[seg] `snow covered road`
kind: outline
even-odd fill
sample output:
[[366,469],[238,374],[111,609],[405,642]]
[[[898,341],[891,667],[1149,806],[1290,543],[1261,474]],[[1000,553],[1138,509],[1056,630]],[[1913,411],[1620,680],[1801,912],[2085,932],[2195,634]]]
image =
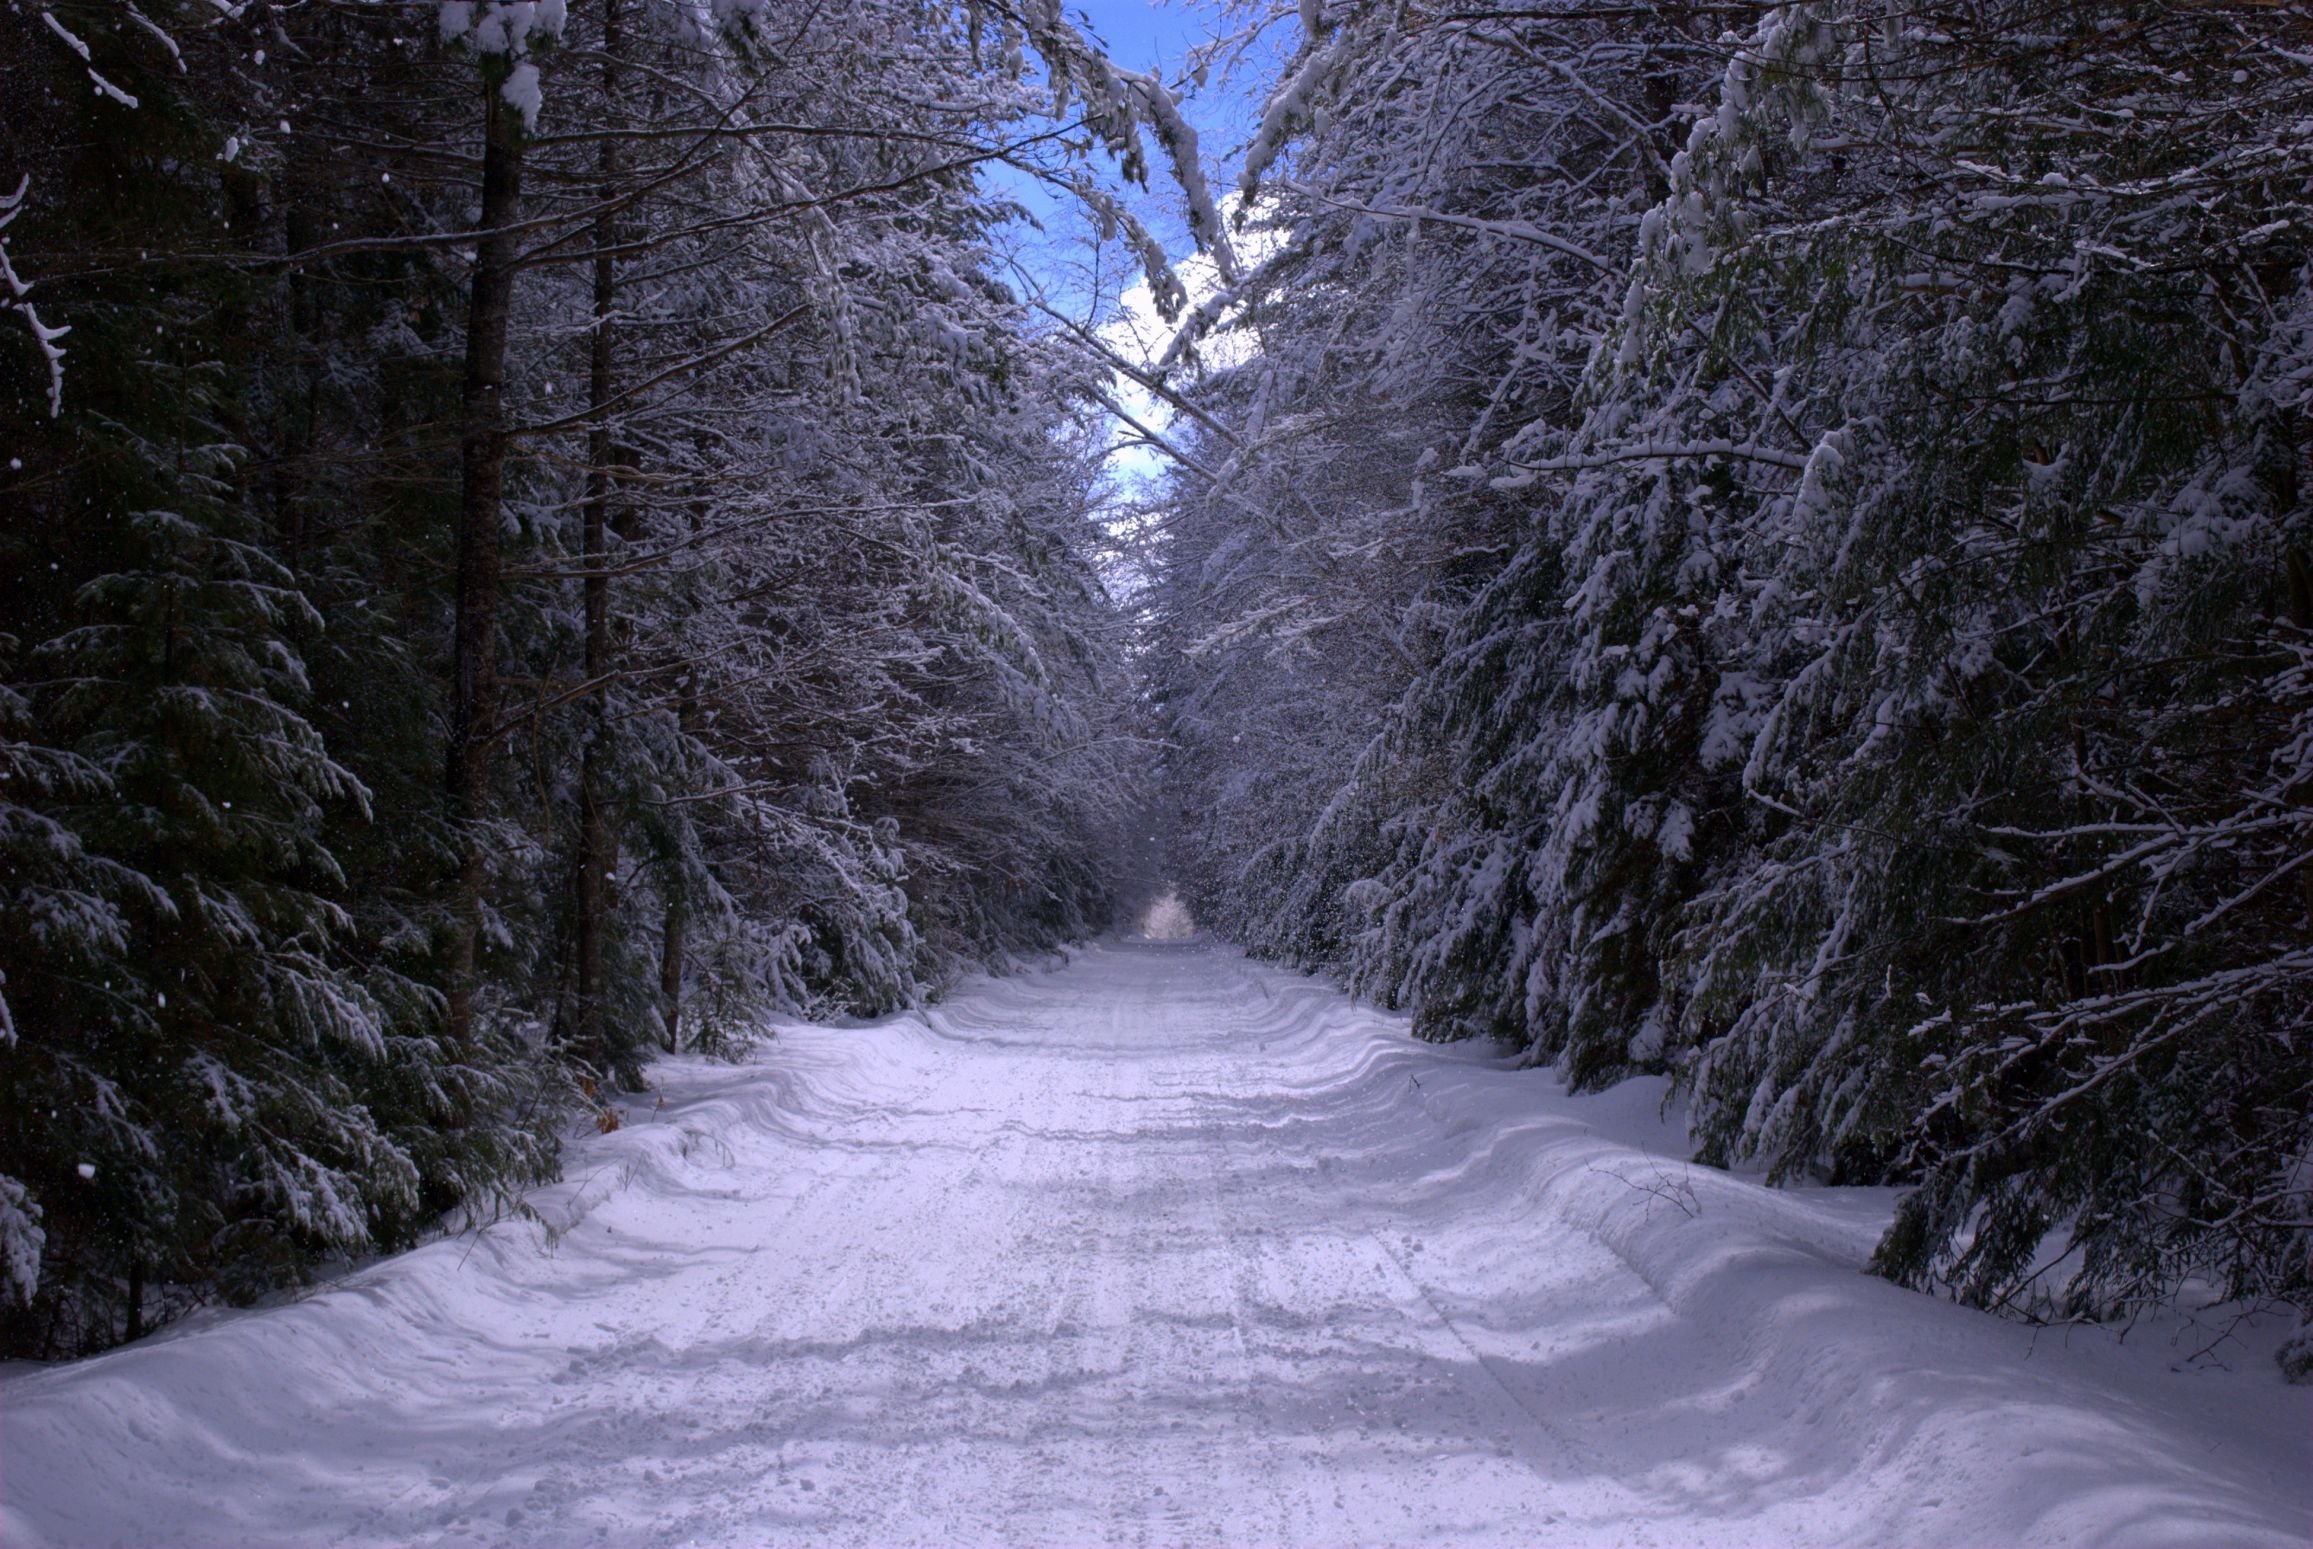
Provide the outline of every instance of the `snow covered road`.
[[1332,992],[1195,943],[1102,945],[1057,972],[972,985],[943,1007],[857,1029],[787,1027],[747,1065],[662,1064],[666,1106],[574,1149],[568,1181],[535,1198],[558,1239],[518,1221],[379,1263],[288,1306],[199,1317],[137,1347],[0,1385],[0,1540],[10,1544],[1802,1544],[2303,1544],[2313,1537],[2313,1392],[2284,1388],[2259,1350],[2172,1371],[2199,1342],[2028,1331],[1859,1275],[1891,1200],[1884,1191],[1775,1191],[1684,1164],[1651,1082],[1580,1100],[1475,1048],[1431,1049]]

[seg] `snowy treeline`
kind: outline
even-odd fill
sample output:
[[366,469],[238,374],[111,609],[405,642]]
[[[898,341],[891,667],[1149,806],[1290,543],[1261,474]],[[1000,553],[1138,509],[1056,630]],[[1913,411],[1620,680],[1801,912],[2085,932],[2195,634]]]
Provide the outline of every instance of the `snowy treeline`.
[[1041,329],[999,278],[987,162],[1088,191],[1104,154],[1140,169],[1142,128],[1175,145],[1162,86],[1112,69],[1047,5],[648,0],[269,4],[262,0],[12,0],[0,15],[0,283],[0,1347],[34,1355],[100,1348],[197,1297],[261,1292],[328,1255],[401,1245],[450,1207],[484,1210],[555,1167],[555,1137],[575,1107],[609,1124],[651,1050],[730,1047],[762,1007],[866,1013],[922,998],[955,971],[1101,928],[1142,764],[1120,620],[1097,576],[1098,439],[1082,408],[1100,377]]
[[2295,0],[1799,0],[1732,6],[1307,1],[1243,177],[1244,218],[1275,228],[1276,254],[1197,314],[1167,361],[1180,443],[1156,613],[1183,831],[1172,847],[1198,918],[1272,956],[1336,973],[1441,1038],[1495,1035],[1589,1085],[1667,1069],[1691,1097],[1706,1158],[1843,1181],[1917,1181],[1878,1260],[1896,1278],[2035,1316],[2112,1316],[2196,1281],[2245,1299],[2313,1297],[2313,227],[2313,9]]

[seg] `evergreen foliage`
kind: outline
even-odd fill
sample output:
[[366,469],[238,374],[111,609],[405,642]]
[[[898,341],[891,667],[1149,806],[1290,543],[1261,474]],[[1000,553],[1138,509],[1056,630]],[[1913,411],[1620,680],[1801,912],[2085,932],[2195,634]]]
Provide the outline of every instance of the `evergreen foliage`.
[[[1794,1176],[1915,1183],[1878,1260],[1890,1276],[2031,1316],[2117,1316],[2199,1281],[2246,1302],[2313,1299],[2313,1078],[2306,714],[2309,225],[2305,6],[2156,0],[2072,6],[1813,0],[1736,12],[1667,6],[1609,20],[1578,4],[1486,13],[1388,4],[1320,7],[1277,81],[1246,179],[1286,233],[1274,259],[1198,315],[1192,338],[1228,365],[1174,385],[1199,415],[1175,490],[1160,604],[1185,810],[1235,813],[1235,791],[1263,791],[1246,833],[1189,827],[1198,912],[1247,942],[1408,1005],[1427,1036],[1497,1035],[1586,1085],[1668,1070],[1690,1096],[1703,1158]],[[1304,459],[1303,424],[1387,402],[1404,445],[1375,460]],[[1382,673],[1355,650],[1295,651],[1307,617],[1406,658]],[[1293,757],[1249,746],[1254,724],[1297,742]],[[1346,608],[1342,573],[1390,578]]]
[[1121,623],[1098,574],[1099,448],[1084,410],[1098,379],[996,279],[1004,206],[978,175],[1000,159],[1053,185],[1097,190],[1088,145],[1051,134],[1054,91],[1091,103],[1091,140],[1139,171],[1144,131],[1195,166],[1170,92],[1109,63],[1043,7],[415,1],[358,6],[13,0],[0,14],[0,161],[15,187],[0,212],[0,971],[0,1346],[38,1356],[101,1349],[197,1302],[296,1283],[323,1259],[404,1246],[437,1222],[485,1216],[552,1171],[566,1124],[610,1123],[658,1050],[739,1051],[765,1009],[874,1013],[933,996],[958,973],[1103,929],[1141,775]]

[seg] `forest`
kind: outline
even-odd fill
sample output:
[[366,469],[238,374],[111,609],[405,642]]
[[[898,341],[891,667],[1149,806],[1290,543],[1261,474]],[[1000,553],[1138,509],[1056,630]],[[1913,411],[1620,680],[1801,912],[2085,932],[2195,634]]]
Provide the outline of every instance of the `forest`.
[[[70,1356],[506,1209],[666,1051],[744,1052],[763,1013],[870,1017],[1125,922],[1167,878],[1218,937],[1407,1013],[1424,1039],[1492,1039],[1582,1091],[1667,1074],[1709,1165],[1909,1190],[1873,1266],[1900,1283],[2030,1320],[2121,1320],[2180,1297],[2313,1308],[2313,6],[2298,0],[1305,0],[1220,6],[1178,78],[1128,68],[1052,0],[8,0],[0,30],[0,1354]],[[1062,204],[1109,256],[1091,308],[1138,276],[1167,340],[1140,354],[1006,260],[1029,186]],[[1246,134],[1198,137],[1198,93],[1249,93]],[[1117,427],[1168,471],[1119,495]],[[2281,1360],[2313,1376],[2313,1323]]]

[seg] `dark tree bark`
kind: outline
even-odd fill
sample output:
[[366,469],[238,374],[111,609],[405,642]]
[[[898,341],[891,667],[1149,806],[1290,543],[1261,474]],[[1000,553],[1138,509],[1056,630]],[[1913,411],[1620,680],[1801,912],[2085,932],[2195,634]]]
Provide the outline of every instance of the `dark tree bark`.
[[[681,866],[677,864],[668,866],[660,968],[660,990],[665,1046],[669,1052],[680,1052],[682,1046],[681,1001],[685,970],[686,913]],[[687,671],[682,678],[676,709],[679,730],[686,740],[694,733],[696,718],[695,680]]]
[[680,893],[674,893],[667,902],[662,943],[660,991],[662,997],[666,1047],[669,1052],[681,1052],[681,995],[684,971],[685,918]]
[[124,1335],[124,1341],[134,1341],[142,1337],[145,1331],[144,1306],[146,1287],[144,1260],[141,1254],[130,1259],[126,1297],[126,1325]]
[[472,1042],[481,907],[486,885],[487,851],[480,825],[486,815],[489,767],[498,710],[496,656],[502,561],[500,532],[508,438],[503,387],[517,240],[510,228],[519,216],[524,130],[519,114],[501,93],[507,69],[495,60],[483,71],[485,116],[479,240],[471,282],[461,419],[461,476],[452,705],[447,780],[454,818],[462,827],[449,965],[448,1030],[459,1045]]
[[[605,137],[598,155],[604,213],[595,220],[589,404],[594,416],[588,432],[588,471],[583,509],[585,678],[599,685],[610,670],[611,654],[607,549],[614,449],[608,407],[614,388],[615,220],[608,208],[615,194],[619,164],[617,139]],[[582,1056],[608,1074],[609,1055],[605,1002],[605,946],[617,841],[606,806],[604,741],[608,730],[607,701],[598,688],[582,766],[577,940],[578,1032]],[[616,104],[622,20],[618,0],[611,0],[605,12],[601,82],[605,106]]]

